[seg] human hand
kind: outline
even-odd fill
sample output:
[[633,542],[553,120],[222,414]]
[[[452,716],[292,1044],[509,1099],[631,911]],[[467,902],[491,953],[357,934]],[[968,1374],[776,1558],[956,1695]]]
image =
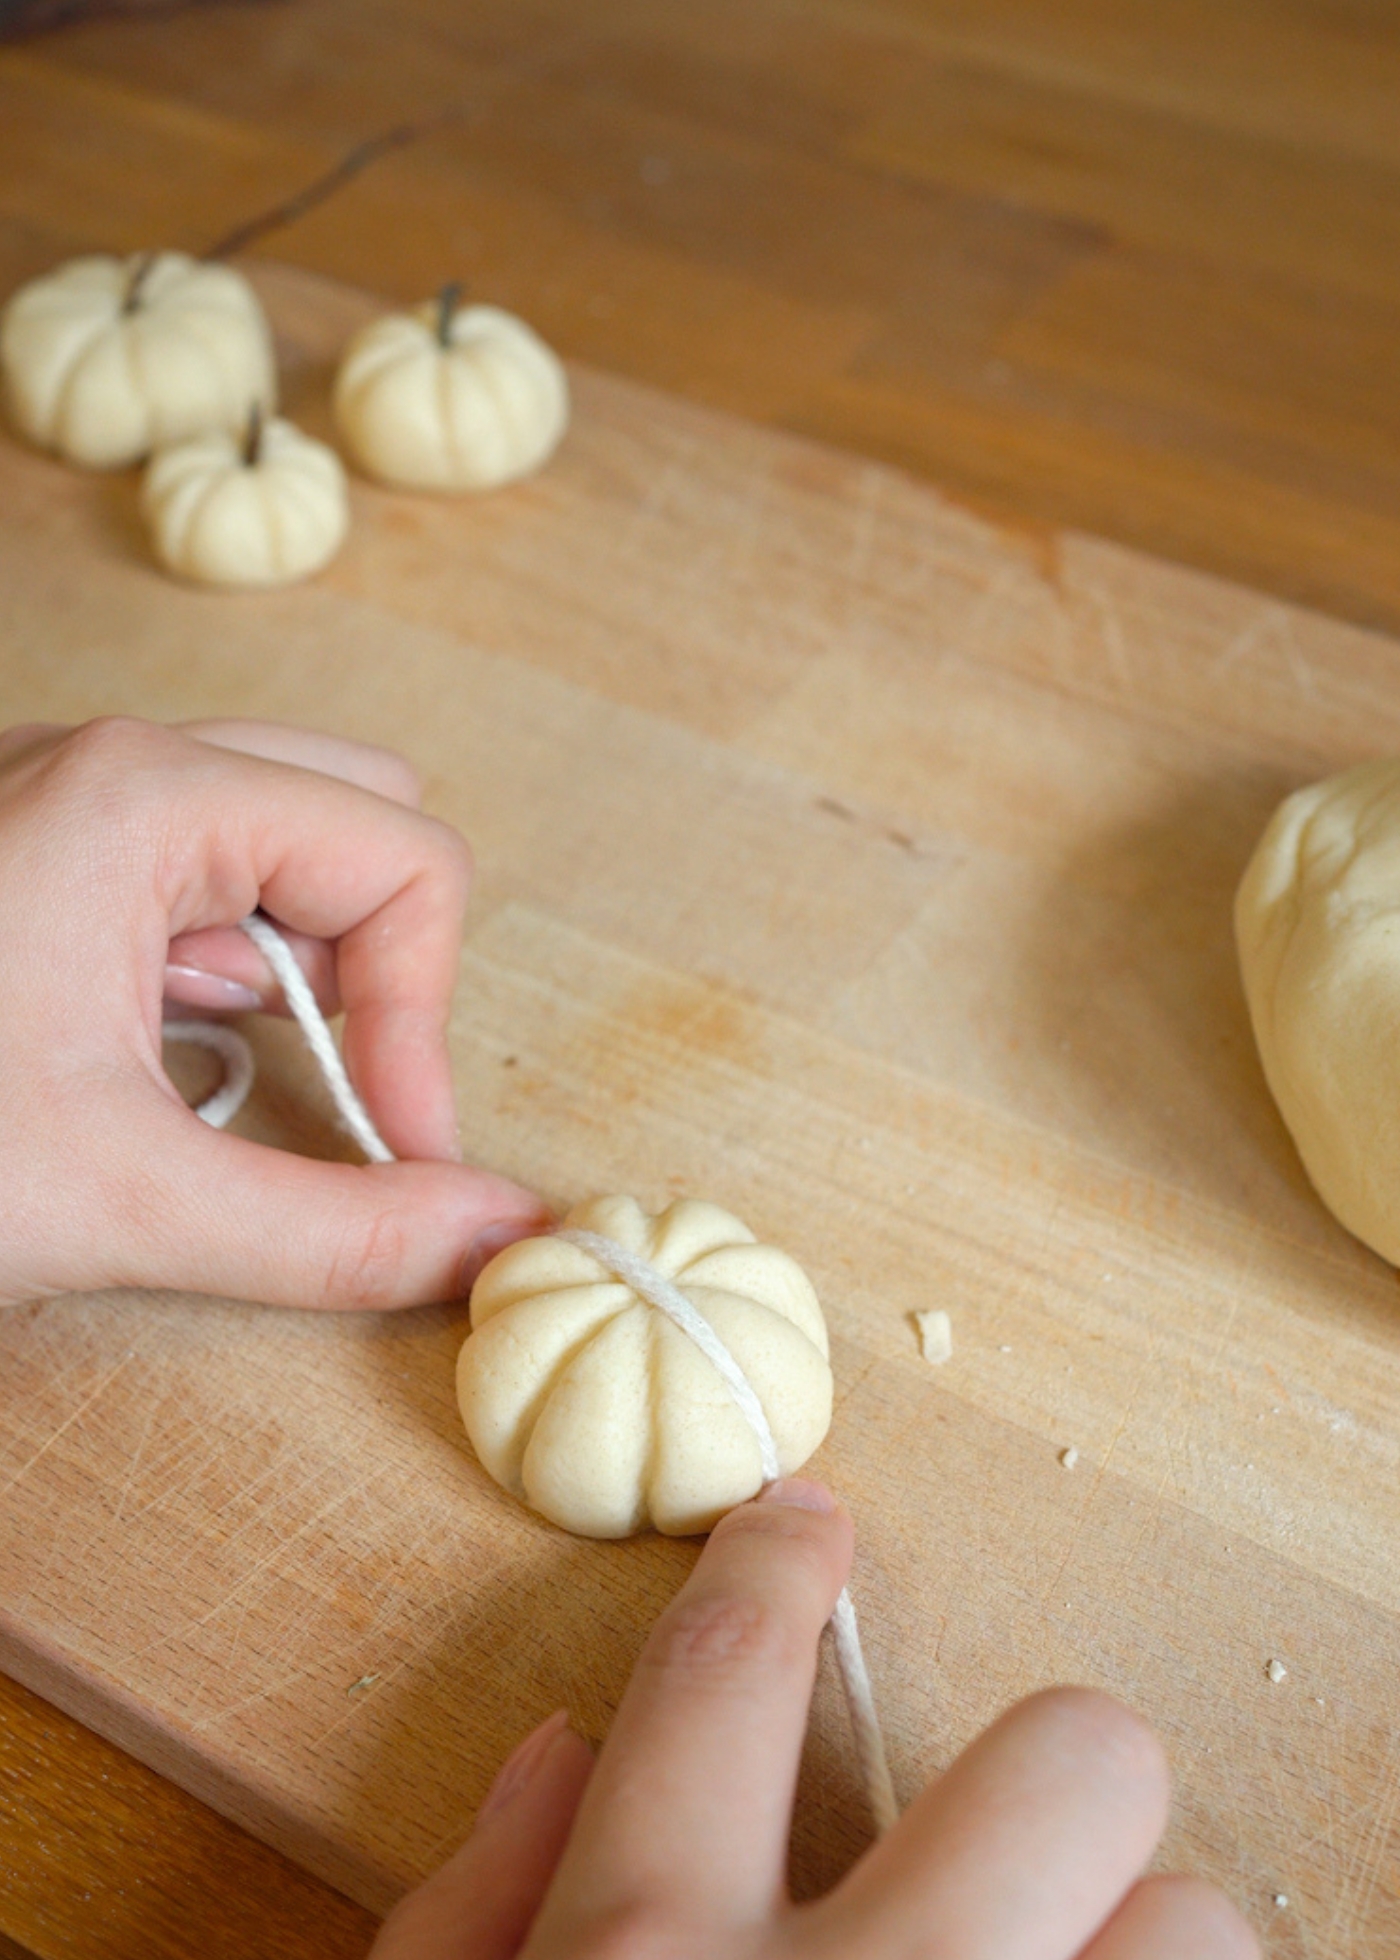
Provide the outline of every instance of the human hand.
[[1169,1776],[1159,1743],[1139,1718],[1113,1699],[1087,1690],[1056,1689],[1019,1704],[982,1734],[825,1899],[795,1908],[785,1899],[784,1878],[792,1802],[820,1636],[850,1566],[851,1523],[820,1486],[791,1479],[730,1514],[714,1531],[688,1583],[653,1631],[597,1764],[559,1714],[532,1735],[497,1777],[471,1837],[449,1863],[402,1902],[386,1923],[369,1960],[755,1960],[1230,1960],[1257,1960],[1258,1943],[1221,1893],[1194,1878],[1140,1876],[1166,1822]]
[[[298,1306],[375,1308],[466,1296],[475,1269],[504,1244],[548,1225],[541,1200],[511,1182],[459,1164],[446,1034],[471,862],[457,833],[420,813],[412,770],[388,752],[271,724],[214,721],[175,729],[115,718],[72,729],[27,726],[0,734],[0,1040],[0,1304],[68,1290],[127,1285],[178,1287]],[[388,1145],[407,1161],[380,1166],[317,1163],[209,1129],[180,1100],[161,1067],[162,997],[205,1006],[281,1007],[274,981],[237,922],[260,905],[285,926],[325,1011],[343,1010],[346,1066]]]

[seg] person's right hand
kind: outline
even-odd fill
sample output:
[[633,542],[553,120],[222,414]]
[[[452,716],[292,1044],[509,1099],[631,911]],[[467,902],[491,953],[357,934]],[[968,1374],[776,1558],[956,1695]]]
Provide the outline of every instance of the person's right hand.
[[1165,1757],[1152,1731],[1123,1705],[1097,1692],[1057,1688],[1019,1704],[976,1740],[825,1899],[793,1907],[784,1883],[792,1805],[819,1640],[851,1563],[851,1522],[819,1485],[789,1479],[718,1525],[687,1584],[653,1631],[598,1762],[556,1716],[524,1744],[497,1779],[472,1836],[454,1858],[394,1911],[373,1948],[370,1960],[965,1960],[1258,1960],[1255,1936],[1220,1891],[1194,1878],[1141,1876],[1165,1825],[1169,1791]]

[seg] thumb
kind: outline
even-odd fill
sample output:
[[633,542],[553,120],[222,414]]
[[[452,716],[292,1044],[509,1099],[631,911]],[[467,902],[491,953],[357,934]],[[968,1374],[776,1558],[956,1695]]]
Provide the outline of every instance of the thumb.
[[108,1228],[115,1282],[191,1290],[276,1304],[327,1309],[382,1309],[466,1298],[478,1270],[505,1245],[551,1229],[552,1217],[537,1195],[499,1176],[459,1164],[421,1161],[362,1166],[316,1162],[212,1129],[180,1105],[161,1097],[143,1101],[140,1123],[125,1133],[127,1176],[140,1178],[140,1202],[116,1204]]
[[568,1727],[562,1711],[529,1736],[499,1773],[470,1837],[455,1855],[393,1911],[372,1950],[368,1960],[514,1960],[524,1943],[557,1867],[592,1768],[591,1751]]

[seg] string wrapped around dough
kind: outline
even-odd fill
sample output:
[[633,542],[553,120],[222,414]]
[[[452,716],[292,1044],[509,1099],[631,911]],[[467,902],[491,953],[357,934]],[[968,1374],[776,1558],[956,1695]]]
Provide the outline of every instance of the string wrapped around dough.
[[[772,1478],[799,1464],[825,1433],[830,1417],[831,1388],[824,1323],[809,1281],[786,1255],[758,1244],[751,1232],[719,1207],[683,1200],[653,1221],[631,1199],[610,1198],[576,1209],[559,1233],[511,1246],[485,1269],[472,1296],[493,1303],[482,1326],[507,1320],[506,1308],[528,1298],[529,1289],[516,1290],[520,1265],[535,1247],[546,1248],[551,1273],[559,1272],[558,1258],[571,1259],[575,1291],[610,1295],[612,1321],[634,1310],[662,1321],[664,1338],[675,1335],[718,1386],[705,1400],[709,1419],[719,1427],[736,1411],[750,1436],[758,1478],[731,1502],[741,1502]],[[267,919],[255,914],[242,926],[268,960],[325,1078],[341,1120],[376,1162],[393,1158],[349,1081],[324,1018],[290,949]],[[882,1834],[896,1821],[898,1808],[853,1602],[843,1589],[830,1624],[862,1776],[876,1830]],[[732,1291],[734,1299],[767,1317],[757,1322],[792,1355],[796,1339],[820,1359],[825,1385],[791,1433],[777,1434],[771,1421],[771,1355],[733,1330],[744,1323],[716,1304]],[[638,1248],[595,1228],[604,1224],[637,1241],[645,1232],[650,1250],[686,1278],[685,1290]],[[497,1279],[481,1287],[494,1267]]]
[[827,1336],[817,1297],[801,1267],[718,1206],[684,1198],[654,1218],[629,1197],[607,1197],[576,1207],[558,1233],[507,1247],[481,1273],[472,1292],[472,1333],[460,1353],[457,1381],[464,1424],[480,1459],[496,1480],[561,1527],[582,1535],[616,1539],[652,1526],[671,1536],[701,1533],[772,1478],[797,1470],[827,1434],[833,1403]]

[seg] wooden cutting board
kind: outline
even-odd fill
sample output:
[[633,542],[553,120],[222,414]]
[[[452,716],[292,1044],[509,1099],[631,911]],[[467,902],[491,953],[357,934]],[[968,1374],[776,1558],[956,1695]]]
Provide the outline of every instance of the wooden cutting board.
[[[1349,1239],[1314,1200],[1261,1082],[1234,970],[1229,901],[1275,800],[1316,773],[1400,746],[1400,644],[1073,534],[1010,533],[896,474],[580,370],[574,431],[542,477],[480,501],[432,502],[357,485],[350,545],[320,581],[270,597],[183,590],[149,562],[130,478],[93,478],[0,444],[0,670],[6,719],[245,714],[308,722],[402,748],[426,776],[429,805],[471,836],[481,864],[453,1031],[458,1086],[471,1153],[564,1204],[599,1189],[713,1197],[808,1265],[832,1325],[839,1404],[816,1469],[847,1497],[861,1534],[855,1586],[900,1788],[907,1797],[1009,1699],[1052,1680],[1096,1681],[1140,1707],[1166,1736],[1178,1781],[1167,1859],[1219,1878],[1264,1930],[1271,1955],[1379,1960],[1400,1945],[1396,1696],[1400,1313],[1395,1274]],[[0,1313],[0,1665],[366,1902],[383,1907],[460,1838],[502,1754],[558,1703],[600,1738],[649,1623],[694,1560],[693,1544],[575,1542],[523,1512],[482,1475],[460,1434],[451,1383],[464,1309],[339,1318],[140,1293],[55,1301]],[[838,1696],[821,1682],[799,1809],[794,1878],[810,1892],[855,1855],[866,1830]],[[282,339],[291,412],[323,429],[329,364],[369,299],[269,265],[255,270]],[[263,1073],[242,1127],[295,1149],[342,1150],[293,1031],[256,1026]],[[937,1370],[920,1359],[910,1313],[949,1310],[955,1353]]]

